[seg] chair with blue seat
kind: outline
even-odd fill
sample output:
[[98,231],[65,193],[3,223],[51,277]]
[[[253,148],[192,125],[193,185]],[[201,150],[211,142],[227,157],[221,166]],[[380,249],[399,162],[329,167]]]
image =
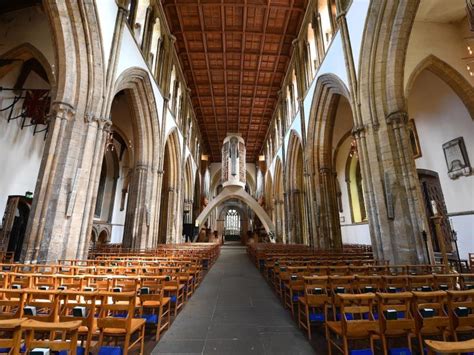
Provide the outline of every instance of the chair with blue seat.
[[0,319],[10,319],[21,318],[23,315],[23,308],[24,304],[25,294],[23,290],[9,289],[0,289]]
[[434,290],[435,281],[434,280],[434,276],[429,274],[425,274],[421,275],[409,275],[408,278],[408,285],[411,291],[421,291],[425,292]]
[[81,346],[83,346],[87,355],[91,345],[92,339],[96,332],[96,322],[95,315],[98,308],[97,299],[98,301],[98,292],[96,291],[89,292],[70,290],[65,290],[59,294],[59,303],[60,307],[59,314],[59,321],[63,322],[79,320],[81,321],[81,325],[78,330],[78,336],[81,340]]
[[170,315],[171,317],[171,305],[170,298],[164,296],[164,287],[161,280],[156,279],[155,283],[147,282],[145,287],[141,287],[139,296],[140,302],[140,317],[147,320],[145,322],[156,325],[156,334],[155,339],[159,342],[160,335],[165,329],[169,329],[171,322]]
[[464,273],[459,275],[460,285],[461,290],[467,290],[474,289],[474,273]]
[[355,276],[329,276],[329,285],[331,300],[330,307],[332,311],[333,316],[333,320],[340,320],[341,315],[340,310],[340,298],[336,296],[340,294],[353,294],[356,287],[355,280]]
[[[29,319],[21,323],[21,327],[26,334],[25,341],[27,354],[36,348],[45,348],[57,352],[67,351],[69,355],[77,355],[78,330],[81,325],[81,321],[59,322],[46,322]],[[55,334],[54,338],[45,338],[42,336],[36,336],[37,333],[46,333]]]
[[[116,343],[119,338],[124,338],[123,349],[123,354],[127,355],[131,348],[139,344],[140,348],[140,354],[143,354],[145,329],[145,319],[135,317],[136,292],[104,292],[102,291],[98,293],[101,300],[99,315],[97,322],[97,327],[99,330],[99,340],[98,344],[99,348],[103,346],[105,338],[114,338]],[[135,339],[131,338],[135,335]]]
[[[326,337],[328,344],[328,353],[331,355],[333,346],[345,355],[350,355],[349,341],[354,340],[369,340],[371,353],[374,353],[374,340],[373,335],[378,332],[378,323],[373,314],[375,298],[375,293],[351,294],[337,294],[337,298],[341,309],[341,319],[338,321],[326,321]],[[336,340],[341,339],[342,345]]]
[[0,331],[1,335],[0,342],[0,353],[7,353],[10,355],[18,355],[21,351],[21,347],[22,331],[21,324],[27,319],[23,318],[17,319],[6,319],[0,320]]
[[311,326],[315,323],[325,324],[323,323],[327,320],[328,308],[330,297],[328,293],[328,276],[311,276],[309,277],[304,277],[304,295],[299,297],[298,302],[298,325],[307,331],[308,338],[311,340],[312,334]]
[[408,275],[386,275],[382,276],[383,281],[383,285],[384,291],[389,293],[402,292],[409,291],[408,279]]
[[291,274],[287,282],[284,283],[284,303],[286,307],[288,307],[293,317],[295,316],[295,309],[298,305],[298,298],[304,294],[304,282],[303,277],[305,275],[301,272],[299,273]]
[[448,299],[448,312],[450,320],[450,329],[455,341],[459,340],[459,336],[464,334],[471,337],[474,336],[474,290],[466,290],[462,291],[447,291]]
[[377,293],[378,314],[379,324],[379,329],[376,333],[380,338],[382,342],[382,347],[385,355],[389,354],[389,348],[388,339],[395,339],[406,338],[409,351],[412,352],[412,340],[416,335],[416,327],[414,318],[412,312],[412,306],[413,294],[410,292],[402,292],[398,293]]
[[453,290],[457,290],[458,288],[457,284],[458,278],[458,274],[434,274],[434,285],[433,285],[435,290],[440,290],[444,291]]
[[26,318],[46,322],[58,322],[59,306],[59,293],[62,291],[54,290],[25,289],[25,299],[23,309],[23,316]]
[[412,292],[414,296],[413,303],[413,312],[415,320],[417,337],[420,347],[421,347],[425,338],[441,337],[443,341],[448,341],[450,322],[449,317],[446,311],[447,305],[447,293],[444,291],[430,291],[428,292]]
[[170,302],[173,308],[174,316],[176,316],[179,310],[184,306],[185,297],[184,288],[185,290],[185,285],[181,283],[178,279],[171,279],[170,280],[168,276],[163,282],[165,296],[170,298]]

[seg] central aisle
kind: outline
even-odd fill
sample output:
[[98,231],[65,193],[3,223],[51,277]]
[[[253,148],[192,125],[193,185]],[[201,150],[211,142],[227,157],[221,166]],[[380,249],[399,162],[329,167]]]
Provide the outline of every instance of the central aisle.
[[224,354],[314,354],[315,352],[287,311],[283,307],[247,256],[245,247],[236,246],[223,246],[218,260],[208,273],[203,282],[158,344],[152,353]]

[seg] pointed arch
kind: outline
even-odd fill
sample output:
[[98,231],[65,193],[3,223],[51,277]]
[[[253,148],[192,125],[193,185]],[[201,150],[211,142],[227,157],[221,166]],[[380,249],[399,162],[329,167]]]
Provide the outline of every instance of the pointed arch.
[[309,173],[312,177],[311,181],[320,221],[311,231],[312,237],[316,239],[314,244],[321,248],[340,248],[342,244],[341,230],[337,205],[337,197],[335,181],[335,168],[333,164],[333,135],[337,112],[341,99],[351,102],[348,88],[340,78],[333,74],[324,74],[318,78],[310,112],[307,144],[305,148]]
[[[133,67],[126,70],[119,76],[114,84],[113,97],[121,93],[126,95],[127,102],[130,106],[132,145],[131,149],[134,158],[128,191],[128,199],[124,230],[123,242],[124,247],[143,248],[151,247],[156,243],[155,239],[156,221],[158,217],[157,208],[159,202],[158,175],[157,171],[160,148],[160,134],[158,114],[156,108],[156,103],[148,72],[140,68]],[[111,111],[114,100],[110,100],[109,113]]]
[[179,182],[181,178],[181,156],[179,139],[176,127],[169,132],[166,141],[163,156],[164,161],[163,166],[162,192],[161,195],[160,219],[159,234],[159,243],[170,243],[177,240],[177,216],[179,203],[178,199],[179,195]]
[[437,76],[447,84],[455,92],[465,105],[472,119],[474,120],[474,88],[465,78],[465,77],[450,65],[434,55],[429,55],[420,62],[415,68],[410,75],[405,90],[405,98],[408,99],[414,84],[419,75],[425,70],[428,70]]

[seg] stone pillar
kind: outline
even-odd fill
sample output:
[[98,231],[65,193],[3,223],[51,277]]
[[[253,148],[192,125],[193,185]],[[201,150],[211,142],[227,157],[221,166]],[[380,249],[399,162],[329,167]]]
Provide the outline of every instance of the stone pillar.
[[321,207],[320,214],[320,233],[324,241],[325,248],[342,248],[342,244],[341,229],[339,219],[339,212],[337,206],[337,199],[335,181],[335,174],[328,167],[321,167],[319,172],[320,176]]

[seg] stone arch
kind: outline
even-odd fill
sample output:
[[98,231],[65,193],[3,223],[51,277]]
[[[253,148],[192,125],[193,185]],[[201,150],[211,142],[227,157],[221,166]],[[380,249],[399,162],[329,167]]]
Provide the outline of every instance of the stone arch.
[[[160,148],[159,138],[160,134],[158,114],[156,110],[156,103],[148,72],[140,68],[134,67],[126,70],[117,78],[113,90],[114,96],[123,91],[127,96],[128,102],[131,106],[132,126],[134,162],[128,195],[128,200],[124,231],[123,243],[124,247],[139,248],[151,248],[155,243],[155,232],[157,224],[158,210],[160,192],[158,188],[158,172]],[[110,106],[108,112],[111,112],[113,100],[110,100]]]
[[[94,156],[104,139],[103,105],[105,93],[105,71],[101,32],[94,2],[81,2],[67,0],[59,2],[47,1],[42,5],[48,17],[55,49],[55,88],[50,111],[51,120],[35,191],[37,191],[32,207],[27,230],[27,244],[21,259],[42,261],[62,258],[83,258],[87,253],[91,232],[97,180],[97,166],[102,162]],[[81,199],[74,200],[74,205],[69,205],[69,210],[64,214],[64,206],[68,206],[69,194],[64,193],[77,176],[79,189],[85,192]],[[65,248],[66,243],[72,247]]]
[[[206,220],[210,213],[217,207],[227,201],[231,199],[237,199],[243,202],[249,206],[255,213],[259,218],[266,231],[270,235],[274,235],[275,231],[275,228],[272,221],[268,215],[255,199],[254,199],[243,189],[239,186],[226,186],[221,193],[208,204],[196,219],[196,221],[199,225],[200,228]],[[275,242],[275,238],[271,238],[271,242]]]
[[449,86],[450,86],[462,101],[466,107],[472,119],[474,120],[474,88],[458,71],[435,55],[429,55],[418,64],[410,75],[407,84],[405,91],[405,97],[408,98],[415,82],[418,77],[424,70],[428,70],[440,78]]
[[[397,2],[386,0],[370,2],[361,47],[357,88],[354,93],[356,102],[358,102],[353,133],[357,144],[363,180],[364,198],[366,205],[372,244],[375,256],[393,263],[423,263],[428,261],[424,243],[421,237],[424,226],[427,222],[421,199],[421,192],[409,140],[407,124],[407,106],[404,90],[404,72],[408,43],[420,0]],[[386,192],[390,192],[390,204],[386,198]]]
[[181,175],[181,157],[178,133],[176,128],[173,128],[167,136],[166,142],[164,146],[163,157],[163,169],[162,190],[160,214],[159,243],[170,243],[175,241],[177,237],[178,226],[177,215],[179,203],[179,191]]
[[304,203],[305,193],[303,171],[303,145],[301,139],[295,131],[291,131],[289,140],[286,163],[286,167],[285,171],[286,175],[286,183],[285,190],[287,195],[287,199],[289,216],[287,216],[288,224],[288,231],[290,242],[301,244],[307,242],[307,229],[305,215],[305,208]]
[[[25,61],[29,59],[33,58],[38,61],[45,71],[49,83],[51,88],[51,97],[55,97],[56,85],[56,79],[53,72],[52,67],[48,60],[42,52],[33,45],[31,43],[25,42],[6,52],[1,55],[0,56],[1,59],[20,59]],[[10,71],[12,64],[0,67],[0,78]]]
[[341,98],[351,102],[348,88],[340,78],[333,74],[324,74],[318,78],[312,102],[309,119],[307,144],[305,148],[305,156],[309,161],[305,162],[309,167],[309,172],[312,177],[311,183],[320,219],[318,224],[314,223],[312,234],[315,239],[314,244],[320,248],[342,248],[342,241],[337,202],[337,196],[335,180],[335,169],[333,163],[333,144],[332,140],[336,114]]

